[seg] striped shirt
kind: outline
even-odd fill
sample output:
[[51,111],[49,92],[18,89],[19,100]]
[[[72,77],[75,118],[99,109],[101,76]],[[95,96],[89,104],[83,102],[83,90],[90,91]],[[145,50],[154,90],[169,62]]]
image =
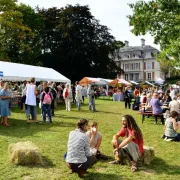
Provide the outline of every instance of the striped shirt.
[[68,149],[67,153],[66,162],[71,163],[76,163],[74,164],[83,163],[87,161],[87,157],[91,156],[90,149],[90,140],[88,136],[84,133],[78,129],[75,130],[70,132],[68,142]]

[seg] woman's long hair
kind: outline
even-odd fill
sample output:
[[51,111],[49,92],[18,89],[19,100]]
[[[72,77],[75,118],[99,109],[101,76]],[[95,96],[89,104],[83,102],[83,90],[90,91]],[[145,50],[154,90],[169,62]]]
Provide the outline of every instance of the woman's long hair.
[[143,141],[143,137],[142,133],[140,129],[136,123],[135,119],[130,115],[124,115],[123,117],[126,119],[127,123],[127,127],[134,130],[136,139],[140,141],[141,143]]

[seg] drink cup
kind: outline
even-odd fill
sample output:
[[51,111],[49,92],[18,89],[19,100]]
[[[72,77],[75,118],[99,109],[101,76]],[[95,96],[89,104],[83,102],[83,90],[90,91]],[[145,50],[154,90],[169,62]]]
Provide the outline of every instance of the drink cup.
[[94,127],[92,128],[93,132],[96,132],[96,128]]

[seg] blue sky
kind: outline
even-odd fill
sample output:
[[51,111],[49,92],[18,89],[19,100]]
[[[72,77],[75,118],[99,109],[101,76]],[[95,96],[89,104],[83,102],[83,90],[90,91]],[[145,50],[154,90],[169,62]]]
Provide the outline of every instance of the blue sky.
[[135,37],[129,30],[133,27],[129,27],[129,25],[127,15],[132,14],[131,10],[127,4],[130,3],[134,3],[137,1],[135,0],[19,0],[19,2],[22,2],[29,5],[34,8],[35,6],[39,5],[39,7],[43,7],[47,8],[52,7],[63,7],[68,4],[72,4],[73,5],[77,4],[84,5],[89,5],[90,8],[93,16],[95,16],[96,19],[100,20],[100,23],[107,26],[111,31],[111,35],[115,36],[116,40],[120,40],[123,41],[128,40],[130,46],[139,46],[141,43],[140,39],[143,38],[146,40],[146,45],[150,45],[155,47],[159,50],[159,45],[155,45],[153,42],[153,38],[149,35]]

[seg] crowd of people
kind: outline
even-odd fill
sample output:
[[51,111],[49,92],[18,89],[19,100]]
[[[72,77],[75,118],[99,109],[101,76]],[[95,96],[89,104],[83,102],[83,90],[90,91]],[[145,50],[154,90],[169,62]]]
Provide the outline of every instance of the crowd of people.
[[[85,97],[88,97],[88,107],[90,111],[96,112],[95,100],[99,95],[103,88],[99,88],[99,91],[96,86],[90,85],[87,87],[80,85],[78,81],[74,85],[66,84],[57,84],[50,82],[42,82],[37,86],[35,78],[30,78],[29,82],[25,81],[19,86],[15,86],[15,90],[21,90],[21,110],[26,112],[27,124],[34,122],[38,122],[37,117],[36,107],[38,103],[42,114],[42,122],[46,123],[46,117],[48,117],[49,123],[52,123],[52,116],[54,116],[54,112],[56,105],[56,100],[62,98],[65,104],[65,108],[67,111],[71,111],[71,104],[76,102],[77,109],[81,111],[81,104],[84,103]],[[151,89],[141,89],[135,88],[133,91],[132,87],[126,87],[123,91],[117,90],[116,92],[123,93],[125,108],[131,108],[132,98],[136,99],[135,100],[132,106],[132,110],[140,110],[144,109],[152,112],[153,115],[158,115],[164,113],[164,116],[161,116],[161,123],[165,125],[162,138],[166,140],[180,141],[180,134],[176,131],[180,128],[180,124],[178,120],[180,111],[180,95],[178,91],[172,88],[167,90]],[[107,159],[107,156],[102,153],[100,148],[102,140],[102,135],[98,130],[98,126],[97,122],[91,122],[90,129],[88,132],[88,119],[80,119],[77,124],[77,129],[70,132],[68,142],[68,149],[65,158],[67,165],[72,171],[78,173],[79,177],[83,177],[85,172],[89,168],[99,159]],[[121,164],[123,156],[128,157],[131,162],[131,169],[134,173],[137,169],[137,162],[139,158],[143,156],[144,150],[143,148],[144,142],[142,133],[135,120],[131,115],[124,115],[122,118],[122,128],[118,133],[113,136],[112,144],[115,160],[110,162],[110,164]],[[10,115],[10,103],[12,96],[12,90],[10,90],[9,82],[0,81],[0,114],[2,118],[1,124],[5,126],[10,126],[7,120]],[[157,116],[154,116],[155,118],[154,124],[157,124]],[[125,140],[120,140],[119,137],[125,137]]]
[[[123,92],[125,105],[125,108],[130,108],[132,98],[135,98],[135,101],[138,101],[138,111],[141,107],[148,108],[152,111],[152,114],[156,115],[162,113],[164,113],[163,119],[161,119],[161,123],[165,125],[162,138],[166,139],[164,140],[180,141],[180,135],[177,131],[180,127],[180,123],[178,120],[180,105],[178,97],[180,97],[175,90],[171,88],[165,92],[161,91],[161,92],[157,89],[151,89],[151,92],[143,88],[141,92],[137,87],[133,91],[131,87],[126,87]],[[77,124],[77,129],[70,132],[68,142],[68,148],[67,153],[65,158],[67,165],[72,171],[78,173],[79,177],[83,177],[86,170],[92,166],[98,159],[98,157],[107,157],[100,152],[100,147],[102,140],[102,134],[98,132],[97,123],[93,122],[90,127],[90,131],[88,131],[88,120],[82,118]],[[118,133],[113,136],[112,144],[114,155],[115,160],[108,163],[112,164],[121,164],[123,157],[128,158],[131,163],[131,168],[132,172],[137,171],[137,161],[143,156],[144,152],[143,145],[144,147],[144,140],[143,135],[141,130],[138,126],[134,118],[130,115],[124,115],[122,118],[122,129]],[[157,118],[155,115],[155,124],[157,124]],[[121,137],[125,137],[125,140],[118,139]],[[166,119],[164,124],[164,118]]]
[[150,90],[146,89],[142,89],[142,91],[141,91],[137,88],[135,88],[133,92],[128,90],[132,88],[128,87],[125,91],[125,108],[127,108],[127,104],[130,106],[132,95],[135,99],[132,109],[141,111],[146,112],[151,112],[154,117],[154,124],[157,124],[159,115],[161,118],[161,124],[165,125],[164,135],[162,136],[165,140],[180,141],[180,136],[178,132],[177,134],[177,131],[180,127],[179,115],[180,113],[180,98],[179,89],[174,89],[172,86],[171,88],[162,90],[163,89],[152,89]]
[[88,97],[88,109],[93,112],[96,112],[95,100],[101,93],[105,92],[105,88],[98,88],[92,85],[86,86],[82,86],[76,81],[75,85],[58,83],[48,82],[44,81],[44,82],[37,83],[33,77],[28,80],[30,81],[16,82],[18,83],[12,82],[4,82],[2,79],[0,82],[0,114],[2,118],[1,124],[5,126],[10,126],[10,123],[8,123],[7,118],[11,115],[10,110],[11,103],[11,99],[16,96],[20,97],[20,104],[21,110],[26,112],[27,125],[33,122],[38,122],[36,108],[39,103],[40,110],[41,108],[42,122],[45,124],[47,115],[50,123],[52,123],[52,116],[54,116],[54,112],[58,101],[63,102],[67,111],[71,111],[71,107],[72,103],[76,103],[77,109],[81,111],[81,104],[84,103],[85,97]]

